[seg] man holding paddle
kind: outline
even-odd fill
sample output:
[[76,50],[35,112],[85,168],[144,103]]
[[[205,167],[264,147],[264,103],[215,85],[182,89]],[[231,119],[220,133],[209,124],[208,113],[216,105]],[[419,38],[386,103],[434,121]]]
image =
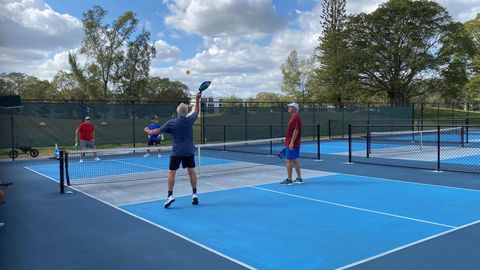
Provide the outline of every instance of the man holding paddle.
[[287,178],[279,184],[285,185],[289,185],[293,184],[292,175],[292,169],[295,168],[297,176],[295,183],[299,184],[303,183],[300,167],[298,160],[300,150],[301,136],[301,128],[302,124],[299,114],[298,116],[299,105],[296,103],[291,103],[287,105],[288,107],[288,111],[291,115],[290,121],[289,121],[286,132],[285,147],[285,153],[287,173]]
[[200,107],[199,102],[202,95],[202,91],[209,87],[210,81],[202,83],[197,94],[193,113],[188,114],[188,106],[182,102],[177,108],[178,117],[169,121],[159,128],[148,132],[150,134],[167,133],[171,134],[173,138],[172,151],[170,157],[168,181],[168,191],[167,200],[165,201],[164,208],[168,208],[175,200],[173,196],[173,190],[175,182],[175,175],[181,164],[183,168],[187,168],[192,189],[192,204],[196,206],[199,202],[197,192],[197,178],[195,170],[195,162],[194,157],[195,147],[193,141],[193,125],[198,116]]

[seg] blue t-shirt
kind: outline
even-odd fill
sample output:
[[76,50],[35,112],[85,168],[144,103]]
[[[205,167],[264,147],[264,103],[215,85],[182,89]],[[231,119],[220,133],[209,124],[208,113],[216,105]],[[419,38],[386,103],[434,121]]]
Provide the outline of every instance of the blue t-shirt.
[[173,137],[173,144],[171,156],[178,157],[183,157],[190,156],[194,155],[193,130],[193,125],[197,118],[197,113],[193,113],[186,117],[180,117],[175,119],[171,119],[160,128],[161,131],[167,133],[171,134]]
[[[151,123],[147,126],[149,130],[153,130],[157,129],[161,127],[161,125],[157,123]],[[158,138],[159,134],[150,134],[149,136],[149,140],[152,141],[157,141],[160,139]]]

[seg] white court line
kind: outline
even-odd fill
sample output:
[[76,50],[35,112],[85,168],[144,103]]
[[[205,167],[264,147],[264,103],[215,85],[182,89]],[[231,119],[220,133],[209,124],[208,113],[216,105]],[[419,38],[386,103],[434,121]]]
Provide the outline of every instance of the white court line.
[[[70,188],[91,198],[114,208],[115,209],[133,217],[137,218],[145,222],[161,229],[172,234],[189,242],[211,252],[230,261],[238,264],[246,268],[254,270],[255,268],[249,265],[213,249],[198,242],[183,235],[172,230],[141,217],[127,211],[107,202],[102,200],[82,191],[70,186]],[[29,170],[40,175],[57,183],[59,182],[53,178],[52,178],[41,173],[35,171],[25,166],[24,168]]]
[[353,267],[366,262],[382,257],[387,255],[407,248],[438,237],[448,234],[480,223],[480,220],[478,220],[473,222],[444,232],[413,242],[396,248],[376,255],[370,257],[353,263],[348,265],[337,268],[336,270],[342,270]]
[[336,173],[336,175],[344,175],[357,177],[361,177],[375,179],[379,180],[392,182],[396,182],[404,184],[418,185],[434,187],[441,188],[453,189],[467,191],[480,192],[480,190],[476,189],[465,188],[459,187],[440,185],[430,184],[426,183],[412,182],[404,180],[400,180],[390,179],[378,177],[359,175],[357,175],[345,173]]
[[251,187],[251,188],[270,192],[284,195],[288,196],[316,202],[347,208],[366,212],[382,215],[399,218],[413,221],[423,223],[450,228],[457,228],[457,227],[440,223],[433,222],[420,219],[417,219],[399,215],[392,214],[385,212],[377,211],[364,208],[356,207],[338,203],[322,200],[312,198],[303,196],[296,195],[279,191],[264,188],[256,187]]

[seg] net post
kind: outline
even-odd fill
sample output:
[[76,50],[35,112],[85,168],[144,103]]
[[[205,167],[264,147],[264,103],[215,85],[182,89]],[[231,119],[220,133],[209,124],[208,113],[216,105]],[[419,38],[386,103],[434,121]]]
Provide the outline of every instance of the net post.
[[437,125],[437,172],[440,172],[441,165],[440,164],[440,154],[441,146],[440,137],[441,139],[440,132],[440,125]]
[[69,155],[68,151],[64,151],[64,163],[65,177],[67,185],[67,186],[71,186],[71,184],[69,174]]
[[465,142],[464,143],[465,139],[465,126],[462,125],[461,130],[461,137],[460,135],[461,142],[461,146],[464,147],[465,145],[464,146]]
[[205,118],[206,110],[206,104],[202,101],[199,103],[201,115],[201,140],[200,138],[201,144],[205,144],[205,140],[206,126],[206,116]]
[[65,193],[65,182],[64,165],[64,152],[62,149],[59,154],[59,163],[60,181],[60,193]]
[[320,124],[317,124],[316,132],[317,134],[317,160],[320,160],[321,159],[320,154]]
[[349,155],[348,153],[349,157],[349,163],[352,163],[352,131],[351,124],[348,124],[348,141]]

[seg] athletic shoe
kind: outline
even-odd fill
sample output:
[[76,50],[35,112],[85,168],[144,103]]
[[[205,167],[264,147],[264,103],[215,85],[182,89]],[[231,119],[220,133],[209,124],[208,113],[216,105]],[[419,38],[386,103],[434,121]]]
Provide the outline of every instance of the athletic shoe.
[[95,156],[95,161],[100,161],[100,158],[96,157]]
[[293,183],[293,181],[289,179],[285,179],[285,180],[279,183],[282,185],[292,185]]
[[166,201],[164,205],[164,208],[168,208],[175,200],[176,199],[172,196],[169,196]]
[[84,161],[85,160],[81,159],[80,158],[79,163],[83,163]]
[[298,178],[298,176],[295,181],[294,179],[294,183],[298,184],[302,184],[303,183],[303,179],[302,178]]
[[149,157],[150,155],[151,154],[147,153],[143,156],[145,157]]
[[198,205],[199,203],[198,196],[195,192],[192,196],[192,205]]
[[158,154],[158,158],[161,158],[163,156],[160,154]]
[[0,227],[3,227],[5,224],[6,223],[0,223]]

